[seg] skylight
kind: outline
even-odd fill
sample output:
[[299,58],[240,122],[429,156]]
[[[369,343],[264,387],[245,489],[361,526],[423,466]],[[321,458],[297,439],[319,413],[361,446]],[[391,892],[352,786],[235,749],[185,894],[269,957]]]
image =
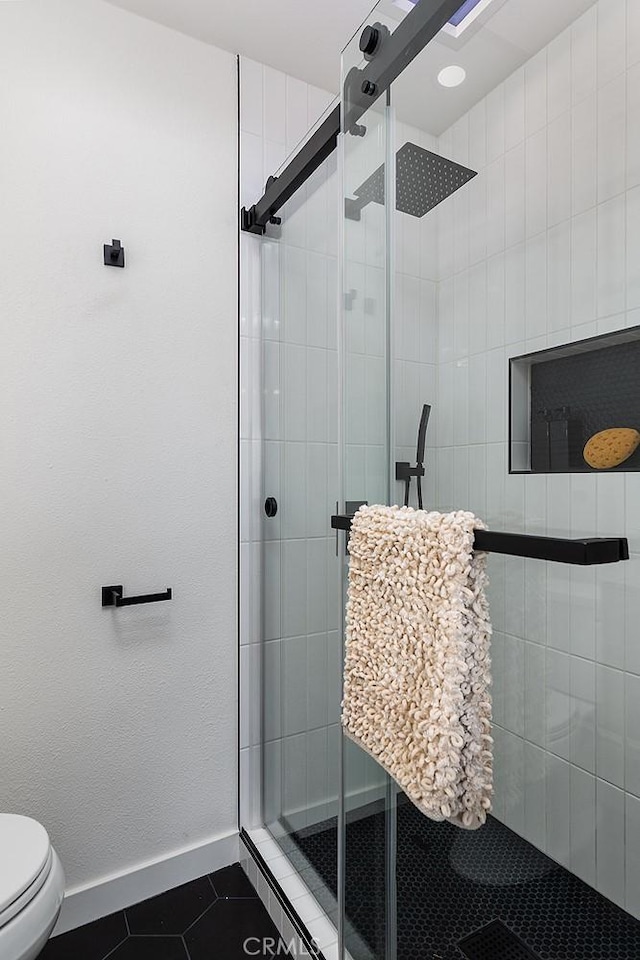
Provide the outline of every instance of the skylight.
[[449,21],[454,26],[458,27],[468,15],[482,0],[466,0],[459,9]]
[[[485,10],[493,0],[464,0],[461,6],[445,26],[444,31],[458,38],[484,9]],[[408,13],[419,0],[394,0],[395,4]]]

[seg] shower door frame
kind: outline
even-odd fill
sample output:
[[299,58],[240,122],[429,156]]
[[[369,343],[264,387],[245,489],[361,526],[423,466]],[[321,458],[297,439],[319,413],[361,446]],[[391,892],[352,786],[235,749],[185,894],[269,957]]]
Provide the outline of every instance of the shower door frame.
[[[365,121],[357,133],[343,128],[339,140],[339,168],[341,188],[341,200],[345,213],[340,219],[339,289],[341,293],[338,330],[339,404],[339,481],[341,508],[346,510],[350,499],[346,465],[349,440],[347,421],[349,400],[348,383],[347,279],[349,272],[349,238],[344,226],[350,218],[346,215],[351,192],[346,186],[349,173],[349,143],[363,146],[362,132],[378,134],[378,148],[381,134],[384,148],[370,154],[374,168],[381,159],[384,169],[384,240],[382,257],[384,278],[384,341],[383,352],[385,398],[384,449],[384,502],[390,502],[395,476],[391,453],[394,448],[394,436],[391,399],[393,389],[392,310],[395,273],[394,250],[396,161],[395,142],[395,121],[389,88],[386,92],[383,106],[371,103],[368,110],[358,114],[358,119]],[[384,773],[384,956],[379,960],[395,960],[397,939],[396,918],[396,791],[394,781]],[[347,842],[347,795],[349,791],[349,759],[358,748],[342,734],[340,756],[338,810],[337,889],[338,911],[338,952],[340,960],[349,957],[346,908],[348,873]],[[347,530],[340,538],[341,582],[345,591],[348,569]],[[343,647],[345,640],[345,603],[341,607],[341,632]],[[349,53],[343,50],[343,71],[348,68]],[[351,113],[343,100],[343,117]],[[373,130],[367,114],[374,114]],[[366,763],[376,762],[365,756]]]
[[[268,178],[263,195],[249,208],[242,207],[240,213],[240,230],[262,236],[277,213],[321,164],[337,148],[340,130],[352,128],[379,97],[387,94],[392,84],[452,18],[460,7],[460,0],[417,0],[412,11],[406,15],[393,33],[385,38],[374,54],[366,54],[367,66],[352,73],[348,78],[349,92],[341,90],[341,102],[302,146],[278,176]],[[366,30],[367,22],[376,9],[376,4],[357,32]],[[347,98],[351,106],[345,115],[344,104]]]

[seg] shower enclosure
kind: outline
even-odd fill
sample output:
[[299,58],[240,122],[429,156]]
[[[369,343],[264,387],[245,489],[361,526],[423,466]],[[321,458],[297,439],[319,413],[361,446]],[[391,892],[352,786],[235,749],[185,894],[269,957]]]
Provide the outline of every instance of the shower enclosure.
[[[640,430],[640,393],[636,349],[640,336],[640,22],[635,0],[536,2],[532,0],[381,0],[342,53],[340,135],[309,177],[300,163],[293,191],[262,238],[263,427],[262,680],[262,826],[279,847],[266,863],[284,889],[295,880],[303,925],[312,936],[319,913],[333,923],[338,943],[319,943],[326,956],[362,960],[638,960],[640,942],[640,452],[630,447],[612,468],[590,467],[581,452],[592,434],[608,429]],[[373,759],[340,735],[340,703],[349,518],[361,503],[403,503],[408,484],[413,507],[420,479],[425,510],[471,510],[493,530],[518,536],[489,545],[495,793],[489,822],[474,833],[429,820],[419,813]],[[467,81],[452,89],[437,82],[442,69],[464,63]]]

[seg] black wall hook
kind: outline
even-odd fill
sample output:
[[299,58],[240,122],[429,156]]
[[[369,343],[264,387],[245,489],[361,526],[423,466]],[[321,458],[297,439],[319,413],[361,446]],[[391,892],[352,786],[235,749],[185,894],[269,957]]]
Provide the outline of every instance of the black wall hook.
[[112,244],[104,244],[103,250],[104,252],[104,264],[106,265],[124,268],[125,264],[125,252],[120,240],[112,239]]

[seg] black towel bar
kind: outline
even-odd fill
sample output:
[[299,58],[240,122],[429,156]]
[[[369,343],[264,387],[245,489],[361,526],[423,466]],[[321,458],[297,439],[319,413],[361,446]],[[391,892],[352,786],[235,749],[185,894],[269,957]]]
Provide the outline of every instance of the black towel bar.
[[172,589],[168,588],[165,592],[145,595],[135,596],[125,598],[123,595],[124,589],[122,585],[102,586],[102,607],[111,606],[119,607],[164,601],[172,600]]
[[[474,548],[479,551],[579,565],[589,565],[613,563],[629,559],[629,550],[627,538],[609,538],[569,539],[507,533],[484,530],[475,530]],[[353,517],[348,515],[332,515],[331,520],[331,529],[350,531]]]

